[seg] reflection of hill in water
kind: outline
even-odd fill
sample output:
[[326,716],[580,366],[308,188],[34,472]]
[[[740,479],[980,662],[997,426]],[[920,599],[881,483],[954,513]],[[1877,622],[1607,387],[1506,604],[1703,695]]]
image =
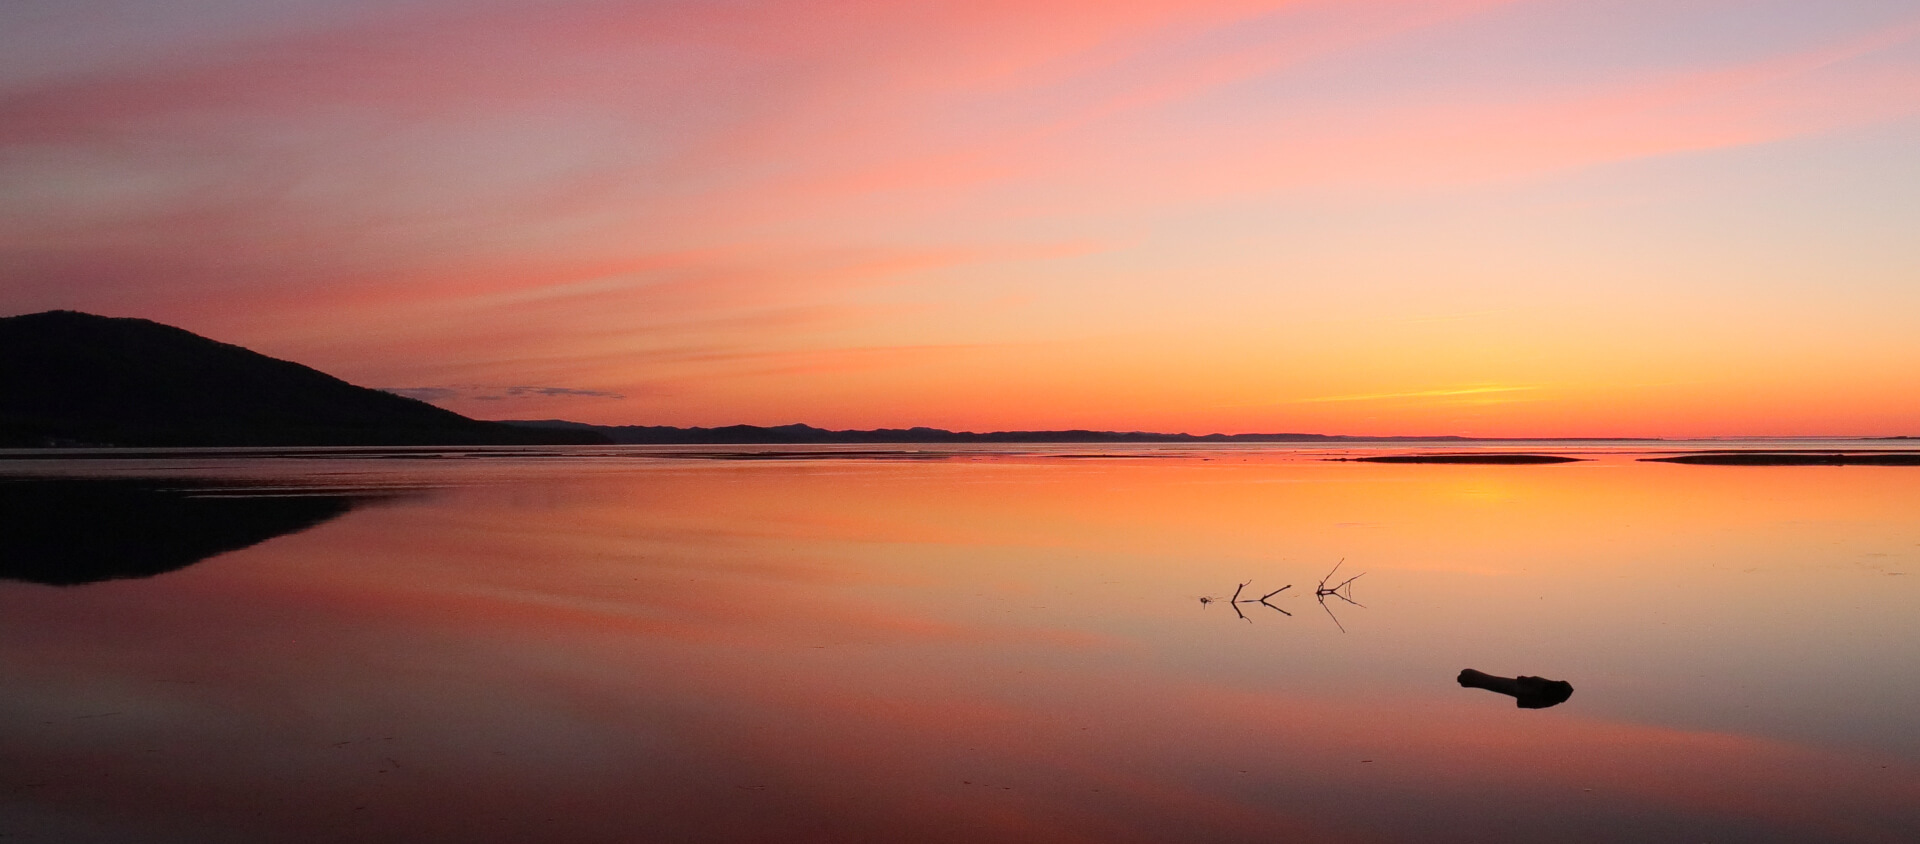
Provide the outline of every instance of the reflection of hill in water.
[[279,536],[301,531],[344,514],[366,498],[330,493],[247,495],[245,487],[196,486],[146,479],[31,479],[0,482],[0,578],[54,585],[75,585],[113,579],[148,577],[180,569],[218,554],[245,548]]

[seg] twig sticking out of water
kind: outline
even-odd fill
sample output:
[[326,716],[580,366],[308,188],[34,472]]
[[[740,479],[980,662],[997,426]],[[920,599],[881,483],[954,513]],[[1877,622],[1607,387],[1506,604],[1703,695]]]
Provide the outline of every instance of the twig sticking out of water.
[[1328,575],[1322,578],[1316,590],[1316,596],[1326,596],[1330,595],[1341,598],[1357,605],[1349,596],[1351,590],[1347,590],[1348,594],[1342,594],[1342,590],[1360,577],[1364,576],[1365,572],[1342,581],[1331,588],[1327,587],[1327,581],[1331,579],[1344,563],[1343,557]]
[[1232,597],[1224,599],[1212,596],[1200,596],[1197,600],[1205,607],[1219,601],[1226,601],[1240,619],[1251,623],[1251,619],[1244,614],[1238,605],[1252,603],[1264,605],[1291,618],[1291,613],[1271,603],[1271,598],[1291,588],[1292,584],[1288,584],[1256,598],[1241,598],[1245,588],[1251,584],[1250,580],[1238,584]]
[[1316,590],[1316,599],[1343,634],[1344,626],[1326,603],[1326,597],[1331,596],[1364,609],[1365,605],[1361,604],[1350,597],[1350,584],[1365,574],[1364,572],[1344,580],[1332,587],[1327,587],[1327,583],[1339,570],[1344,563],[1343,557],[1328,574],[1322,578]]
[[1257,598],[1240,599],[1235,603],[1258,603],[1280,612],[1284,615],[1291,617],[1291,613],[1270,603],[1269,599],[1287,589],[1291,588],[1291,584],[1282,587]]
[[1232,597],[1229,602],[1240,619],[1251,623],[1251,619],[1248,619],[1237,605],[1244,602],[1239,597],[1243,589],[1252,582],[1251,580],[1238,584],[1238,585]]
[[1251,585],[1251,580],[1239,584],[1230,603],[1234,608],[1237,616],[1244,620],[1250,621],[1239,608],[1240,604],[1254,603],[1261,604],[1291,617],[1291,613],[1270,603],[1269,599],[1287,589],[1291,588],[1291,583],[1257,598],[1239,598],[1247,585]]
[[1291,613],[1272,604],[1267,600],[1282,591],[1291,588],[1291,583],[1275,591],[1261,597],[1258,602],[1287,616],[1292,617]]

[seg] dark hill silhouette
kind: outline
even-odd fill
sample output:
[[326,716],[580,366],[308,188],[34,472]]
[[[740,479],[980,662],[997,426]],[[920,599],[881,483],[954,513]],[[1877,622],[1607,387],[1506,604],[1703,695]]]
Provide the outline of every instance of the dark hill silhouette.
[[148,320],[104,317],[70,311],[53,311],[0,319],[0,445],[237,446],[598,444],[608,440],[594,432],[533,429],[479,421],[416,400],[348,383],[305,366],[269,357]]

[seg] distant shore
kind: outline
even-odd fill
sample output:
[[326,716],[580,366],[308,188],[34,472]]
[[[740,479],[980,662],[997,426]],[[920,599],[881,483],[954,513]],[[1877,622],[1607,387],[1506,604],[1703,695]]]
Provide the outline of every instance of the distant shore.
[[773,426],[737,425],[716,427],[610,426],[559,420],[503,420],[500,424],[524,428],[598,433],[622,445],[765,445],[790,444],[1090,444],[1155,443],[1178,444],[1265,443],[1351,443],[1355,444],[1523,442],[1553,443],[1662,442],[1653,438],[1570,437],[1566,438],[1494,438],[1451,435],[1398,436],[1340,435],[1290,432],[1227,434],[1199,434],[1134,431],[1124,432],[1081,429],[974,432],[922,427],[857,430],[831,430],[803,424]]
[[1540,465],[1583,462],[1585,458],[1554,455],[1515,453],[1449,453],[1445,454],[1409,454],[1330,458],[1336,462],[1362,462],[1400,464],[1478,464],[1501,465]]
[[1642,462],[1658,462],[1697,465],[1744,466],[1920,466],[1920,451],[1896,451],[1840,453],[1820,451],[1788,452],[1762,452],[1718,451],[1712,452],[1663,457],[1642,458]]

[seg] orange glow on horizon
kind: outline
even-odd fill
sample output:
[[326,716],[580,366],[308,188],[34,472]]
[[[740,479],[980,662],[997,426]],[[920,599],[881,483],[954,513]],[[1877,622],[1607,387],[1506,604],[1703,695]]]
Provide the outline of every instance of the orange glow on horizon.
[[1755,11],[1708,3],[1633,3],[1603,11],[1576,0],[1137,0],[1046,4],[816,0],[786,3],[424,2],[388,10],[315,0],[215,21],[190,8],[151,12],[165,27],[47,14],[0,28],[0,221],[0,314],[61,307],[159,320],[376,387],[430,389],[444,407],[483,418],[563,418],[606,424],[1059,429],[1507,436],[1920,435],[1920,346],[1908,322],[1920,308],[1920,216],[1920,17],[1876,2],[1792,0]]

